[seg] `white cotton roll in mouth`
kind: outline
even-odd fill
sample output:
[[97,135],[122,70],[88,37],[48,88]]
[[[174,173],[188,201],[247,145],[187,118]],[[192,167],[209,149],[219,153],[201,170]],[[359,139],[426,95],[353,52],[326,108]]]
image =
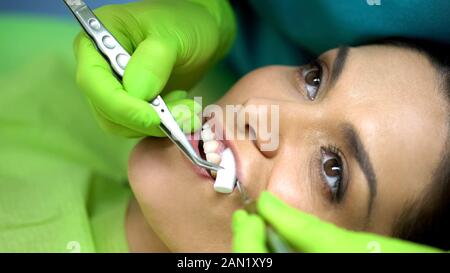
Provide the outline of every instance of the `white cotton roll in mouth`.
[[214,190],[217,192],[227,194],[233,192],[235,186],[236,180],[236,166],[234,156],[230,148],[228,148],[223,151],[222,155],[222,159],[219,165],[224,169],[218,170],[214,185]]

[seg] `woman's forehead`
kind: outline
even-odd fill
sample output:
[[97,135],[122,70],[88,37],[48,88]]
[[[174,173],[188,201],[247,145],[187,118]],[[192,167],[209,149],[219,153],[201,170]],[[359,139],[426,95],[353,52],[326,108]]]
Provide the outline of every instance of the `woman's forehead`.
[[[410,190],[403,192],[410,193],[422,189],[426,183],[417,183],[429,181],[433,172],[440,161],[441,153],[445,144],[448,129],[447,122],[448,111],[446,99],[439,87],[439,81],[438,74],[425,56],[412,50],[386,46],[366,46],[352,49],[340,78],[329,94],[334,106],[340,104],[346,118],[359,132],[372,158],[374,168],[380,181],[390,184],[395,183],[399,187],[406,187]],[[334,53],[333,51],[326,54],[329,59]],[[380,191],[384,187],[380,182]]]

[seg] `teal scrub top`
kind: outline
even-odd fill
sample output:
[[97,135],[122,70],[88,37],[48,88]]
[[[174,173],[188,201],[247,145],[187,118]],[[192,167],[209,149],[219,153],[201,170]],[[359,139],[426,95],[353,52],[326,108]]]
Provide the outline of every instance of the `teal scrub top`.
[[437,40],[450,43],[450,1],[446,0],[257,0],[241,1],[231,1],[236,12],[239,26],[236,42],[228,60],[234,70],[240,74],[246,73],[258,67],[273,64],[298,65],[306,62],[311,58],[325,51],[345,44],[352,46],[387,37],[398,36]]

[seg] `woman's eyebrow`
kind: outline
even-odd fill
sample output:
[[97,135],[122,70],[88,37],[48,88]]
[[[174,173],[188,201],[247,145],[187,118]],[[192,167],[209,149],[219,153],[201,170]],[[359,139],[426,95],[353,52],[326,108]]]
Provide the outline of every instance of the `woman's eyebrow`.
[[338,52],[333,64],[331,74],[329,87],[327,88],[331,88],[338,80],[342,72],[345,65],[350,48],[347,46],[341,46],[338,50]]
[[350,148],[350,152],[351,152],[358,163],[364,174],[367,182],[368,183],[369,193],[367,219],[370,215],[372,210],[374,198],[377,192],[377,182],[375,173],[371,162],[369,156],[359,135],[352,124],[347,123],[342,126],[342,129],[346,143],[346,146]]

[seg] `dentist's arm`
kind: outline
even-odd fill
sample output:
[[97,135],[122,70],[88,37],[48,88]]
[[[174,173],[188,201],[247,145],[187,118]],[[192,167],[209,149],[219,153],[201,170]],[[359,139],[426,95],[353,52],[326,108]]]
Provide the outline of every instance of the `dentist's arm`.
[[268,252],[265,243],[265,227],[264,220],[268,223],[299,252],[350,252],[354,253],[387,252],[444,252],[441,250],[427,246],[392,238],[385,237],[370,233],[349,231],[338,227],[330,223],[325,222],[311,215],[299,211],[287,205],[268,192],[264,192],[259,199],[257,205],[258,215],[250,215],[246,212],[242,210],[237,211],[233,216],[233,252]]
[[[153,0],[120,5],[104,6],[94,12],[132,56],[124,75],[122,84],[115,78],[109,65],[98,52],[93,44],[84,33],[80,33],[75,42],[75,49],[77,61],[77,83],[90,102],[102,127],[110,132],[128,137],[137,137],[146,135],[159,136],[163,135],[159,128],[159,118],[148,102],[159,94],[166,95],[166,91],[191,88],[214,63],[224,56],[232,44],[236,27],[232,10],[227,0]],[[191,112],[174,118],[180,123],[193,120],[199,109],[192,100],[186,99],[186,92],[174,92],[164,97],[170,108],[180,104],[187,106]]]

